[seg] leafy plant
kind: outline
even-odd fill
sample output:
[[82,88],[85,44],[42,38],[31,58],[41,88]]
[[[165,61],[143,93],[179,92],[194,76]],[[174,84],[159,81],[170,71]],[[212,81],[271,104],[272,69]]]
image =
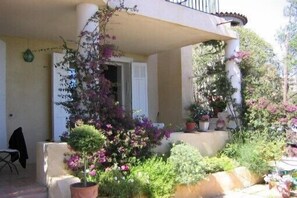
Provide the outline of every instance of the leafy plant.
[[197,103],[194,103],[189,106],[190,116],[194,121],[198,124],[201,119],[202,116],[210,114],[209,113],[209,112],[206,108],[201,105]]
[[69,137],[67,143],[70,147],[82,157],[84,166],[83,172],[83,176],[84,186],[87,186],[87,177],[86,173],[88,161],[88,157],[92,155],[93,155],[93,153],[99,150],[103,145],[105,140],[105,136],[93,126],[87,125],[81,125],[76,127],[75,127],[69,135]]
[[[194,83],[194,98],[196,102],[210,106],[216,104],[212,103],[218,98],[222,101],[221,105],[226,104],[236,123],[237,127],[240,127],[238,120],[241,116],[242,109],[240,104],[236,104],[235,100],[231,97],[236,90],[231,83],[231,79],[229,79],[225,67],[226,62],[223,49],[224,51],[225,43],[222,41],[218,41],[212,40],[212,41],[201,43],[195,46],[194,55],[194,74],[195,78]],[[214,108],[212,108],[213,114],[216,113]]]
[[170,135],[170,131],[165,129],[159,129],[153,126],[153,124],[148,118],[142,117],[134,120],[133,125],[134,128],[130,129],[122,128],[124,129],[116,129],[118,128],[111,125],[107,125],[104,133],[107,138],[105,147],[107,160],[103,165],[106,167],[112,166],[114,164],[118,164],[119,166],[129,164],[133,164],[136,159],[140,160],[144,160],[152,156],[152,149],[157,145],[161,144],[161,141],[164,137],[168,139]]
[[217,156],[213,157],[206,157],[204,158],[205,166],[205,171],[207,174],[214,173],[222,171],[228,171],[233,169],[238,166],[238,162],[234,161],[234,160],[226,156],[222,155],[218,157]]
[[237,161],[242,165],[245,166],[252,171],[260,175],[266,173],[270,169],[269,162],[279,159],[282,156],[285,143],[285,138],[277,134],[276,133],[274,137],[271,133],[260,131],[250,131],[246,130],[244,131],[240,131],[234,132],[229,143],[227,143],[224,149],[220,153],[220,155],[225,155]]
[[140,181],[136,178],[130,177],[128,172],[124,171],[121,171],[119,167],[115,166],[103,172],[101,172],[99,180],[100,188],[100,194],[103,196],[107,196],[113,198],[128,198],[135,197],[141,193],[141,185]]
[[168,163],[161,158],[155,156],[132,168],[131,171],[131,175],[128,177],[138,180],[141,184],[143,194],[149,197],[154,198],[167,198],[171,197],[174,191],[176,174],[173,167],[171,163]]
[[192,117],[188,117],[186,120],[186,123],[190,123],[195,122],[193,118]]
[[173,170],[175,171],[176,175],[176,182],[182,184],[192,184],[197,182],[205,177],[205,173],[204,169],[205,165],[203,158],[197,149],[189,145],[184,143],[180,143],[180,144],[173,145],[173,146],[170,151],[170,157],[168,158],[168,162],[173,164]]
[[297,117],[297,105],[288,103],[286,104],[279,104],[274,102],[270,100],[265,97],[260,97],[262,98],[247,100],[247,105],[248,107],[246,117],[248,121],[247,124],[248,127],[254,130],[270,131],[274,131],[283,130],[288,127],[293,120]]

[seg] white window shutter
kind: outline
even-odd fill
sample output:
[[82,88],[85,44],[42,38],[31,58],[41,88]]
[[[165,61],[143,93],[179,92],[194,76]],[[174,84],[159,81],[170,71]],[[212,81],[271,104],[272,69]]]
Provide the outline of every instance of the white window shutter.
[[68,75],[66,70],[61,68],[62,67],[55,67],[56,64],[62,61],[63,61],[64,54],[58,53],[53,53],[52,62],[52,138],[55,142],[60,140],[60,134],[61,136],[64,131],[67,131],[66,125],[67,119],[69,116],[68,114],[62,106],[55,103],[59,102],[63,102],[63,98],[59,97],[59,95],[64,94],[60,89],[64,87],[62,86],[61,82],[62,76]]
[[140,116],[138,115],[143,115],[148,116],[148,99],[147,80],[147,64],[145,63],[139,63],[135,62],[133,63],[132,64],[132,103],[133,117]]

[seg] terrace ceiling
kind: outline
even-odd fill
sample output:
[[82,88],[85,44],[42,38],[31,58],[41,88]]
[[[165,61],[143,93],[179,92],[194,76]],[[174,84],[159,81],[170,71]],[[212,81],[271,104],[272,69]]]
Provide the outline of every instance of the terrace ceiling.
[[[106,4],[101,0],[15,0],[1,0],[0,5],[0,36],[12,36],[37,39],[54,40],[59,40],[59,36],[67,40],[76,40],[76,6],[80,3],[93,3],[103,7]],[[114,17],[108,27],[108,31],[117,37],[116,44],[124,51],[132,53],[137,53],[147,55],[170,49],[172,49],[212,39],[225,39],[228,37],[217,34],[208,32],[184,25],[176,23],[145,16],[138,13],[131,15],[125,13],[121,13]],[[183,7],[179,9],[189,9]]]

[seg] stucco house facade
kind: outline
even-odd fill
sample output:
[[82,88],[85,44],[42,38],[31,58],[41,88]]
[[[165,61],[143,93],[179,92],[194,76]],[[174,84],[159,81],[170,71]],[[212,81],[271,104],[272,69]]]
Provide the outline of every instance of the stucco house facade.
[[[132,6],[137,5],[138,12],[131,14],[119,13],[111,21],[108,28],[111,34],[117,37],[115,43],[124,53],[123,57],[113,59],[117,64],[113,69],[114,78],[118,85],[118,98],[122,105],[133,110],[140,110],[141,114],[146,114],[152,121],[176,125],[182,124],[186,115],[185,108],[192,102],[192,45],[205,41],[214,39],[227,41],[229,57],[238,46],[236,33],[230,29],[230,24],[223,19],[209,13],[211,7],[191,8],[187,7],[186,1],[166,0],[125,0],[126,6]],[[0,9],[0,148],[7,147],[7,142],[14,129],[21,126],[26,140],[29,157],[29,162],[35,162],[35,148],[37,142],[58,138],[54,134],[54,127],[60,123],[55,122],[54,104],[55,96],[54,90],[57,85],[54,79],[54,63],[61,51],[55,50],[40,51],[39,49],[54,48],[61,45],[61,36],[66,40],[75,41],[82,25],[95,8],[106,6],[107,0],[1,0]],[[27,49],[32,50],[35,56],[33,62],[24,62],[23,53]],[[206,4],[213,1],[200,0],[187,2],[197,2]],[[112,0],[111,5],[117,1]],[[215,3],[213,9],[217,9]]]

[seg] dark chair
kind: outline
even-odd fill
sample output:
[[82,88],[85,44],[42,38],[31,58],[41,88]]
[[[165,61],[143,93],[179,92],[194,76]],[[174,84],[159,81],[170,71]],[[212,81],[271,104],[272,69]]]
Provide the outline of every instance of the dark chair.
[[0,149],[0,171],[7,165],[10,169],[12,173],[13,169],[14,168],[18,175],[18,170],[14,162],[18,160],[23,168],[26,168],[26,161],[28,158],[27,150],[25,141],[21,127],[18,127],[13,133],[10,138],[9,143],[9,149]]
[[14,163],[15,159],[17,159],[19,158],[19,154],[18,150],[14,149],[0,149],[0,172],[6,165],[9,166],[11,172],[13,171],[13,167],[17,173],[18,175],[18,170],[15,164]]

